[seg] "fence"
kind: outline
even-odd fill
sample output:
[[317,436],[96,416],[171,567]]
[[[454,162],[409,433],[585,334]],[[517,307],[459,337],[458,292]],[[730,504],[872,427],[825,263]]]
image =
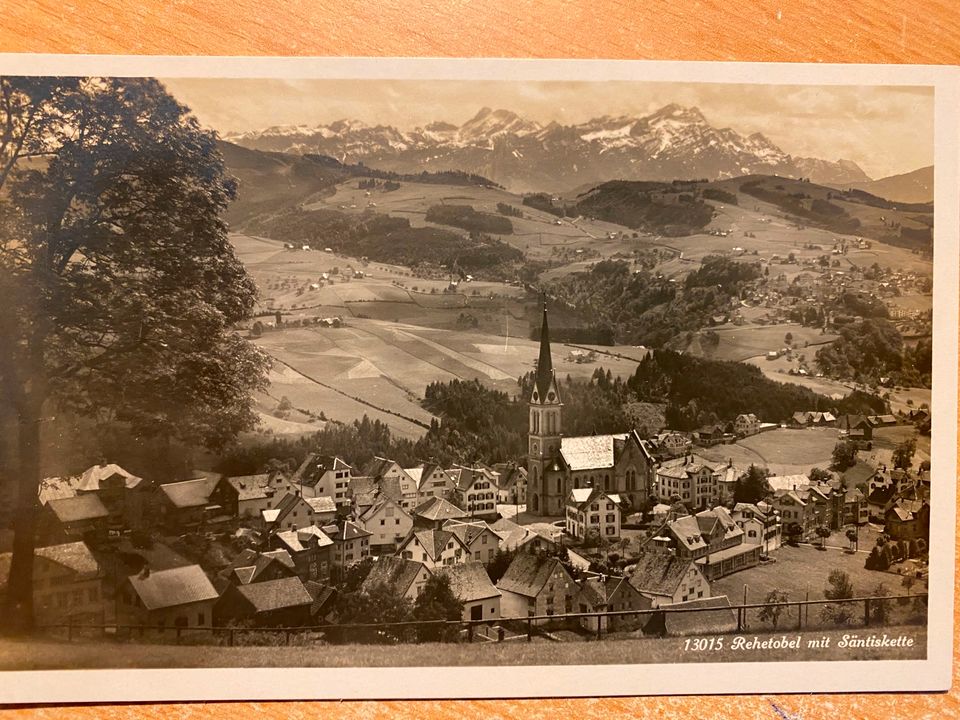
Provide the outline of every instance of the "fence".
[[[838,600],[790,600],[774,603],[715,604],[695,607],[666,606],[652,609],[573,613],[481,620],[445,620],[363,623],[301,627],[179,627],[154,625],[54,624],[38,627],[39,631],[68,641],[105,638],[121,642],[153,642],[182,644],[249,645],[302,645],[321,642],[337,644],[347,643],[494,642],[531,641],[535,638],[559,641],[558,633],[569,632],[599,640],[626,632],[635,636],[660,637],[727,634],[753,631],[845,627],[858,624],[865,627],[926,623],[927,593],[909,595],[861,597]],[[895,621],[895,607],[905,608],[910,614]],[[810,608],[821,609],[819,623],[816,612],[811,623]]]

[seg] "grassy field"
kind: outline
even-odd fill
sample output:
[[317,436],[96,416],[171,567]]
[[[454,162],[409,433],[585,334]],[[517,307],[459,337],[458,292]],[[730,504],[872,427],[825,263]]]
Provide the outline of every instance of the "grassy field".
[[[903,634],[915,638],[912,650],[855,649],[839,650],[834,641],[830,649],[775,650],[695,652],[685,650],[685,638],[637,638],[583,642],[559,643],[540,640],[530,643],[523,640],[500,644],[436,644],[377,646],[353,645],[321,645],[282,647],[234,647],[133,644],[61,643],[46,641],[0,641],[0,670],[91,669],[95,668],[292,667],[389,667],[415,666],[621,664],[711,662],[766,662],[784,660],[870,660],[923,658],[926,653],[926,628],[920,626],[886,627],[875,631],[892,636]],[[866,634],[863,628],[810,633],[810,637],[829,636],[835,640],[846,633]],[[748,632],[746,638],[780,637],[786,633]]]
[[[806,327],[793,323],[785,323],[776,325],[729,325],[713,328],[719,338],[719,344],[708,353],[700,353],[717,360],[735,360],[740,361],[764,355],[770,350],[779,350],[785,346],[785,334],[790,333],[793,337],[793,342],[798,355],[805,355],[810,362],[816,351],[815,345],[831,342],[836,339],[836,335],[822,334],[818,328]],[[807,343],[811,344],[809,348],[803,347]]]
[[724,444],[696,451],[711,461],[721,462],[732,458],[734,465],[746,466],[756,464],[766,466],[774,475],[805,474],[813,467],[826,467],[830,463],[832,451],[837,441],[837,431],[833,428],[819,428],[791,429],[787,428],[774,430],[747,437],[729,445]]

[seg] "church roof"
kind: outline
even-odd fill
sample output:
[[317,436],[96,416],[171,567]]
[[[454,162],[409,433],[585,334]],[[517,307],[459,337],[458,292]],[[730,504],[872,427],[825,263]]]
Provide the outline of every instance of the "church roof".
[[554,371],[552,365],[546,303],[544,302],[540,341],[540,349],[536,377],[536,389],[541,400],[545,398],[553,383],[557,393],[557,399],[559,403],[559,389],[554,382]]

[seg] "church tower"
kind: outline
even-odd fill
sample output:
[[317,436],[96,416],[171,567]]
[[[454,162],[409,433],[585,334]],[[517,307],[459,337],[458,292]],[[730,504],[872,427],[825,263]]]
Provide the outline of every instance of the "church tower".
[[528,458],[528,512],[539,515],[562,514],[564,498],[560,497],[555,487],[548,487],[546,474],[559,451],[561,434],[561,415],[562,403],[559,388],[552,365],[546,302],[544,301],[539,355],[534,386],[529,403]]

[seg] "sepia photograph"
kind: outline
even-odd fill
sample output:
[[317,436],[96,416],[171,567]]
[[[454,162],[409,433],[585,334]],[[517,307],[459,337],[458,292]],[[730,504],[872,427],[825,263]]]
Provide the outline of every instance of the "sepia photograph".
[[957,75],[949,70],[639,62],[1,57],[0,84],[0,702],[250,698],[449,697],[947,689],[950,678],[956,488],[958,240]]

